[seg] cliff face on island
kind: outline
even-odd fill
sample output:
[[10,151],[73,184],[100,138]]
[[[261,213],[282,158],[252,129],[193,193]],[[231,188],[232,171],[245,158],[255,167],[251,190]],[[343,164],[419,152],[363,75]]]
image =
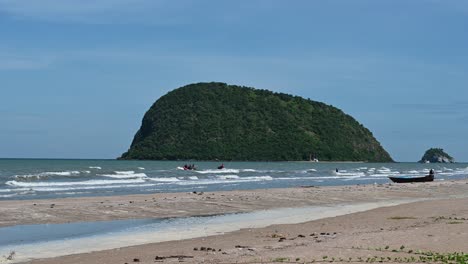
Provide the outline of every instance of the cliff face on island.
[[432,148],[428,150],[427,150],[419,162],[424,163],[451,163],[455,162],[453,158],[453,157],[446,153],[443,149],[439,148]]
[[300,97],[268,91],[219,83],[198,83],[185,86],[172,91],[158,99],[144,116],[141,127],[136,134],[129,150],[122,155],[120,159],[141,159],[170,160],[185,159],[208,160],[248,160],[253,161],[308,160],[310,156],[315,157],[322,161],[366,161],[385,162],[392,161],[390,156],[373,136],[371,132],[353,118],[335,107]]

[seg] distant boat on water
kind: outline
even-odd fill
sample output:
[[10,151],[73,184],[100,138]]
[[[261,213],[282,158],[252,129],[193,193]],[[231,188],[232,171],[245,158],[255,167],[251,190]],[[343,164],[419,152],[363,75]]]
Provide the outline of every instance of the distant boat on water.
[[319,162],[318,158],[314,155],[313,159],[312,156],[312,154],[310,154],[309,157],[309,161],[314,162]]

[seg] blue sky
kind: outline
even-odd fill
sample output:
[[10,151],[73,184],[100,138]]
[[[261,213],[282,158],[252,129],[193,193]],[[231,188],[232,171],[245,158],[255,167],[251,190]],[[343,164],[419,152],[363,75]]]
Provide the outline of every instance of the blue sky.
[[154,101],[172,89],[194,82],[218,81],[289,93],[324,102],[340,108],[370,129],[396,161],[417,161],[428,147],[442,147],[459,161],[468,161],[467,135],[468,129],[468,2],[444,0],[409,1],[403,0],[305,1],[245,0],[234,1],[182,0],[0,0],[0,157],[95,158],[114,158],[127,150],[144,114]]

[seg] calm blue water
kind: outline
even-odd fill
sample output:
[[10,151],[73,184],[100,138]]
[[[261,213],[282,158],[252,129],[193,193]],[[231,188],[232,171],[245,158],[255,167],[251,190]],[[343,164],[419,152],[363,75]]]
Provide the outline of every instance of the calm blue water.
[[347,185],[389,182],[387,176],[418,176],[427,174],[429,169],[436,169],[436,180],[460,179],[468,177],[468,163],[447,164],[389,163],[328,163],[296,162],[225,162],[226,169],[220,170],[216,169],[220,162],[195,162],[199,170],[193,171],[185,171],[180,168],[186,162],[164,161],[129,161],[107,160],[42,160],[0,159],[0,200],[25,199],[112,195],[169,192],[209,191],[242,189],[275,188],[309,185]]

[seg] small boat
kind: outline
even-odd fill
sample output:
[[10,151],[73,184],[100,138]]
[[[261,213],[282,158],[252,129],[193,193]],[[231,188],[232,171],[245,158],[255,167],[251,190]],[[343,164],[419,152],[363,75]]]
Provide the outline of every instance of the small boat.
[[429,174],[429,175],[418,177],[388,177],[390,180],[396,183],[402,183],[421,182],[429,182],[434,180],[434,174]]

